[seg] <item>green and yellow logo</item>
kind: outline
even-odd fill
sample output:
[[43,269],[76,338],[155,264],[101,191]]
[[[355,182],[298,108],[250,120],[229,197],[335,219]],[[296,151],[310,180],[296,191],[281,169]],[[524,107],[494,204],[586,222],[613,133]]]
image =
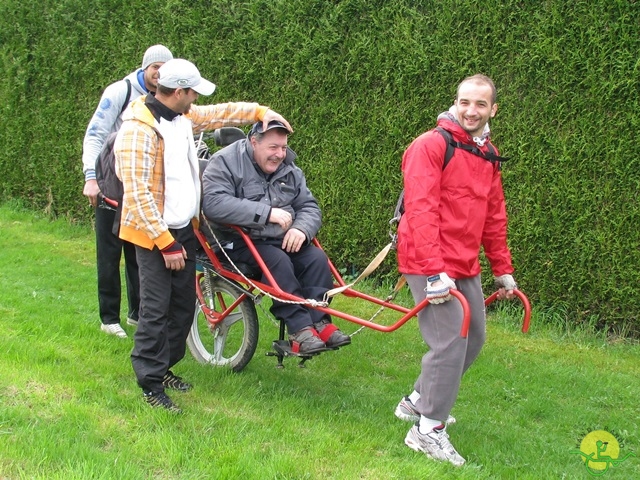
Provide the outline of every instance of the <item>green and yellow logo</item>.
[[600,476],[607,472],[610,466],[616,467],[631,456],[635,456],[633,452],[629,452],[620,459],[620,454],[621,446],[615,437],[609,432],[602,430],[597,430],[589,433],[584,437],[580,444],[579,450],[574,450],[569,453],[578,454],[582,456],[586,468],[589,473],[594,476]]

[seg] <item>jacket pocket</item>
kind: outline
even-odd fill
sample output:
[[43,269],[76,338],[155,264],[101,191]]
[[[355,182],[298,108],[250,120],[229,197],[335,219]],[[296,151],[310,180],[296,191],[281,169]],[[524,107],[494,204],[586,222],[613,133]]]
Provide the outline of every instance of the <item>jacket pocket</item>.
[[281,181],[279,181],[274,183],[272,187],[273,189],[272,202],[273,206],[282,207],[287,205],[291,205],[296,197],[297,191],[295,185],[290,185]]
[[247,184],[242,187],[243,197],[249,200],[258,201],[262,199],[265,195],[265,190],[264,186],[255,182]]

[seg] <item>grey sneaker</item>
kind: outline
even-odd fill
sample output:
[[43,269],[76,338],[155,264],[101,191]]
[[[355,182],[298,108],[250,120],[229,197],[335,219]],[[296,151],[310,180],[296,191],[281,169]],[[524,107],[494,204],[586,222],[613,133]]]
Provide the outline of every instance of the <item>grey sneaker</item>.
[[128,317],[126,323],[131,326],[136,326],[136,328],[138,324],[138,320],[130,317]]
[[407,434],[405,440],[405,444],[412,449],[416,451],[425,453],[430,458],[440,461],[445,461],[449,462],[455,466],[461,466],[465,463],[465,459],[457,452],[451,443],[445,427],[436,428],[426,434],[419,433],[418,425],[414,425]]
[[101,324],[101,330],[107,334],[116,336],[119,338],[126,338],[128,337],[125,331],[124,331],[119,323],[113,324]]
[[[417,410],[415,406],[411,401],[408,396],[404,396],[396,407],[394,414],[398,418],[404,421],[409,421],[416,424],[420,419],[420,414]],[[456,420],[454,416],[449,415],[445,423],[447,425],[455,424]]]
[[183,412],[164,392],[144,392],[143,395],[144,400],[152,407],[157,408],[163,408],[167,410],[172,413],[178,414]]
[[351,343],[351,337],[342,332],[332,323],[328,319],[324,319],[313,325],[318,333],[321,340],[325,342],[327,347],[331,348],[335,348],[348,345]]
[[304,354],[316,353],[326,349],[325,343],[320,339],[316,330],[312,327],[306,327],[293,334],[289,335],[289,340],[291,344],[292,351],[295,353]]

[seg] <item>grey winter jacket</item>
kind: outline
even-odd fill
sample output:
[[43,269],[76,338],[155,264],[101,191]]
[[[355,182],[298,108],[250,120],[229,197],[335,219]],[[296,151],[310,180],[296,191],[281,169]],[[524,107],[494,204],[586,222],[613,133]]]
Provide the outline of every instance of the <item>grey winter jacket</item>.
[[[229,224],[244,227],[253,240],[275,240],[282,239],[286,232],[277,224],[268,222],[272,207],[281,208],[291,213],[293,220],[291,228],[296,228],[305,234],[308,242],[316,235],[321,225],[321,211],[315,198],[307,187],[304,173],[293,163],[297,155],[288,147],[285,160],[273,174],[267,177],[253,160],[253,148],[247,138],[236,142],[216,152],[209,161],[203,175],[203,211],[208,220],[215,223],[217,233],[221,233],[224,241],[231,241],[238,237],[229,230],[221,227],[220,224]],[[207,230],[207,226],[202,226],[202,230]]]

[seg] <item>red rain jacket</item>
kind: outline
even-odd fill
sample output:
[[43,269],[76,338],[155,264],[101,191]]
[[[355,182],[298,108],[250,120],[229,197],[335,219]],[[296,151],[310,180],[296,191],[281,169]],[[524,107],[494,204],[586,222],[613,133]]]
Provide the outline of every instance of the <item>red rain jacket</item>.
[[[500,171],[498,165],[457,147],[447,167],[443,170],[446,141],[438,132],[431,129],[414,140],[403,155],[402,167],[405,193],[404,203],[405,211],[398,227],[398,253],[399,271],[406,274],[429,275],[445,272],[453,279],[469,278],[480,274],[479,252],[481,244],[495,276],[513,273],[511,254],[507,245],[507,218]],[[452,133],[454,140],[475,146],[471,136],[459,125],[447,119],[438,119],[438,125]],[[482,151],[489,151],[486,143]]]

